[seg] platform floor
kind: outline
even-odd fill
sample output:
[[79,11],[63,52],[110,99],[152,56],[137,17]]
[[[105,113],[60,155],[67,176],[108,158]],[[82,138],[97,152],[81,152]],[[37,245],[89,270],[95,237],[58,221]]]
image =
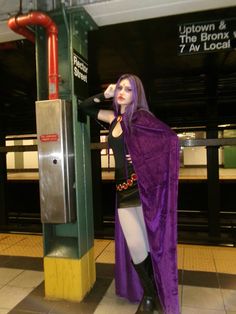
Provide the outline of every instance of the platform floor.
[[[97,279],[92,290],[82,302],[78,303],[63,301],[47,300],[44,296],[43,251],[42,235],[10,234],[0,234],[0,314],[12,313],[17,314],[34,314],[38,313],[65,314],[76,313],[87,314],[91,313],[100,314],[134,314],[138,305],[116,297],[114,289],[114,240],[95,239],[95,252]],[[230,247],[223,247],[188,245],[179,244],[178,248],[179,294],[182,314],[236,314],[236,248]]]
[[[200,167],[181,167],[179,173],[179,180],[206,180],[207,178],[207,169],[208,168],[199,166]],[[27,171],[23,171],[19,172],[9,172],[7,175],[8,180],[38,180],[39,178],[39,174],[37,171],[33,172]],[[224,168],[220,167],[219,170],[219,176],[220,180],[236,180],[236,168]],[[105,180],[114,180],[114,171],[102,171],[102,179]]]

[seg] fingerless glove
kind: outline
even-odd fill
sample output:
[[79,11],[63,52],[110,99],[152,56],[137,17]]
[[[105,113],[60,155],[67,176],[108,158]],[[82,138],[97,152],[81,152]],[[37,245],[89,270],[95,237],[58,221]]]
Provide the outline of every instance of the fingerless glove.
[[104,93],[100,93],[96,95],[88,98],[86,99],[80,103],[78,103],[78,110],[81,111],[87,115],[96,119],[99,111],[101,108],[99,107],[99,103],[103,102],[105,99]]

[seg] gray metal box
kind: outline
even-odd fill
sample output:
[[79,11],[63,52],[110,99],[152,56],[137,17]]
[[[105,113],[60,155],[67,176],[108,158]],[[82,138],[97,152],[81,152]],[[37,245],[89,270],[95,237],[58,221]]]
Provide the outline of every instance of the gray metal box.
[[58,99],[54,100],[36,101],[36,118],[37,128],[38,148],[39,170],[40,194],[41,218],[42,223],[65,223],[72,222],[76,219],[75,192],[75,178],[73,140],[72,113],[72,108],[71,103]]

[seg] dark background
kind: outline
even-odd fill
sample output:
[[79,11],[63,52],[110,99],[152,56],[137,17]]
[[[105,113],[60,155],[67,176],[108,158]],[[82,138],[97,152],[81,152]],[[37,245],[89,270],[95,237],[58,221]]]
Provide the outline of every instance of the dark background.
[[[115,82],[122,73],[135,73],[142,79],[151,109],[157,116],[172,126],[180,126],[205,125],[211,123],[235,123],[236,119],[235,101],[236,97],[236,51],[232,49],[227,51],[186,55],[178,56],[178,24],[227,19],[236,17],[236,6],[235,8],[216,10],[160,18],[103,27],[96,31],[90,33],[89,42],[90,88],[91,93],[98,92],[108,84]],[[214,114],[211,112],[214,105]]]
[[[228,8],[132,22],[101,27],[97,30],[89,33],[89,93],[92,94],[104,90],[109,83],[114,83],[122,73],[133,73],[138,75],[143,81],[149,103],[152,111],[171,126],[179,126],[184,127],[208,124],[213,121],[214,126],[218,123],[235,123],[236,119],[236,51],[232,49],[218,52],[182,56],[178,55],[178,24],[224,19],[236,17],[236,7]],[[36,88],[35,51],[34,45],[26,40],[0,44],[0,84],[1,88],[0,99],[0,116],[1,132],[8,134],[35,133],[35,114],[34,103],[37,97]],[[212,115],[212,105],[215,109]]]
[[[89,67],[89,94],[94,94],[103,90],[111,83],[115,83],[120,75],[126,73],[133,73],[139,76],[143,81],[151,111],[162,120],[172,127],[178,127],[184,130],[201,126],[201,130],[206,130],[208,137],[213,138],[218,136],[218,124],[236,124],[236,51],[232,49],[219,52],[184,55],[178,56],[178,24],[227,19],[234,19],[236,15],[236,7],[224,9],[207,11],[120,24],[102,27],[89,33],[88,63]],[[34,45],[26,40],[18,41],[0,44],[0,135],[3,140],[5,135],[32,134],[36,133],[35,119],[36,81],[35,49]],[[211,237],[219,227],[224,231],[224,227],[235,243],[236,239],[235,226],[235,202],[234,198],[235,184],[234,180],[219,183],[217,179],[190,182],[181,181],[179,186],[178,225],[181,230],[180,239],[186,240],[191,232],[194,241],[204,242],[208,237],[203,232],[208,233],[210,229],[214,231]],[[39,201],[38,180],[30,182],[9,181],[7,187],[8,221],[16,225],[16,230],[41,230]],[[94,213],[95,231],[96,235],[105,236],[113,236],[114,204],[114,181],[104,181],[100,189],[95,188],[94,198],[96,207]],[[94,185],[98,183],[94,178],[100,179],[100,150],[92,152]],[[99,141],[99,125],[92,122],[92,141]],[[207,161],[214,171],[218,171],[218,162]],[[220,212],[220,224],[217,220],[218,209]],[[210,190],[219,191],[211,196]]]

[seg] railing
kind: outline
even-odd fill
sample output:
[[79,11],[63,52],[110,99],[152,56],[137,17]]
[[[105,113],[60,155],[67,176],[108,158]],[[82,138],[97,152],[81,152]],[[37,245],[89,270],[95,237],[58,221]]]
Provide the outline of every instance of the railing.
[[[236,138],[222,138],[218,139],[192,139],[180,140],[180,146],[185,147],[189,147],[206,146],[204,147],[211,146],[219,146],[217,147],[224,146],[236,146]],[[18,145],[14,146],[8,146],[0,147],[0,153],[15,152],[33,151],[37,151],[37,145]],[[108,143],[91,143],[91,148],[92,150],[107,149],[108,147]]]

